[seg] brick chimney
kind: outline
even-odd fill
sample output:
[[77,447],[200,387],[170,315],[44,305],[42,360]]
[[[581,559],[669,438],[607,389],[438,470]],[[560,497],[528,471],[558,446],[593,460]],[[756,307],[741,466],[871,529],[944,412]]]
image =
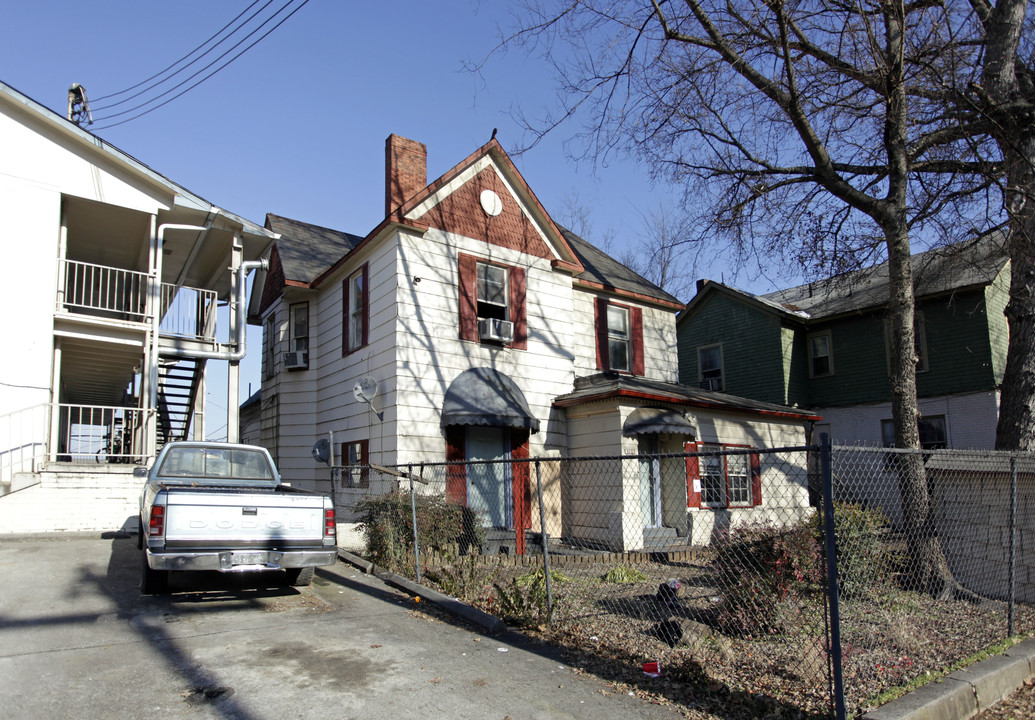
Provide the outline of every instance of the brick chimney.
[[386,167],[385,213],[386,217],[408,200],[427,186],[426,148],[424,144],[393,134],[386,139]]

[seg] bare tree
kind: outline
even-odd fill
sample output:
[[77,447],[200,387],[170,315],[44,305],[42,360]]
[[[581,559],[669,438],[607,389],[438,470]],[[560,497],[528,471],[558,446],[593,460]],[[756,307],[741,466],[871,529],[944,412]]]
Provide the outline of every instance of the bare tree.
[[[886,258],[889,270],[890,389],[897,447],[919,449],[911,237],[914,232],[953,240],[975,223],[959,221],[983,214],[996,163],[983,160],[980,131],[965,126],[964,116],[945,110],[957,69],[978,57],[967,15],[935,2],[787,2],[783,0],[628,0],[569,0],[528,6],[523,26],[502,44],[541,51],[554,62],[560,82],[560,114],[526,122],[535,139],[572,118],[584,120],[579,136],[586,156],[599,158],[620,150],[639,154],[655,175],[686,187],[685,209],[744,258],[758,255],[790,261],[806,273],[828,274],[857,269]],[[901,492],[916,586],[939,595],[955,587],[937,540],[920,455],[901,468]]]
[[963,88],[956,86],[961,96],[959,104],[988,122],[989,132],[1001,154],[1005,173],[1005,206],[1009,216],[1008,248],[1011,261],[1010,297],[1006,310],[1010,334],[1006,366],[1002,385],[996,444],[998,449],[1035,450],[1035,259],[1035,99],[1034,34],[1026,0],[1000,0],[993,5],[986,0],[970,0],[983,32],[980,44],[984,51],[979,80]]
[[626,248],[619,258],[621,262],[645,278],[681,300],[687,300],[693,295],[696,279],[695,272],[702,245],[698,243],[689,243],[686,239],[690,234],[683,217],[675,210],[659,203],[657,207],[641,215],[642,229],[631,246]]

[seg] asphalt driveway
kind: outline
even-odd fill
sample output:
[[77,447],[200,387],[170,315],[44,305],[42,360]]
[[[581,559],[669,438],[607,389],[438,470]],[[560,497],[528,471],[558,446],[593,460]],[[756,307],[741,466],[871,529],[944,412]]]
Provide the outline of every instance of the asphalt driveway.
[[150,716],[194,718],[364,718],[580,718],[584,717],[675,718],[679,713],[612,690],[599,679],[575,673],[557,659],[511,638],[507,641],[416,615],[412,599],[342,563],[319,571],[312,587],[295,590],[253,576],[192,575],[174,580],[171,595],[149,599],[138,594],[139,560],[135,537],[65,534],[27,537],[0,536],[0,703],[5,718],[128,718]]

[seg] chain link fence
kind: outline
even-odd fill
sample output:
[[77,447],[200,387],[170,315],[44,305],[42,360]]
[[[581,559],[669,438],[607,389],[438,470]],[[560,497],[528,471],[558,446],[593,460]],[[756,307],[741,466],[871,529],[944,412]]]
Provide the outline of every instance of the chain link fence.
[[[369,479],[361,493],[335,493],[362,526],[354,545],[368,559],[525,628],[536,628],[575,654],[671,679],[701,695],[736,694],[804,713],[855,715],[885,700],[887,692],[921,676],[938,677],[958,662],[1014,635],[1035,632],[1035,572],[1021,550],[1035,538],[1035,461],[1028,456],[940,451],[917,453],[869,448],[833,448],[824,492],[820,447],[761,449],[703,446],[684,454],[454,463],[339,470],[343,491],[352,477]],[[837,575],[830,573],[827,550],[833,550]]]

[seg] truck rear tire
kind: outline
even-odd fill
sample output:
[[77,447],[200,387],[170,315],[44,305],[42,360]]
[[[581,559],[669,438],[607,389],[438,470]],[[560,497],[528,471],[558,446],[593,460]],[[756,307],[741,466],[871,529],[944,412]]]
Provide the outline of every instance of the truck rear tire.
[[146,552],[141,552],[142,567],[142,571],[140,588],[143,595],[151,595],[162,594],[168,592],[168,571],[162,570],[155,570],[149,567],[146,557]]
[[305,587],[310,585],[314,576],[314,568],[310,566],[302,568],[290,569],[286,571],[288,579],[290,585],[296,587]]

